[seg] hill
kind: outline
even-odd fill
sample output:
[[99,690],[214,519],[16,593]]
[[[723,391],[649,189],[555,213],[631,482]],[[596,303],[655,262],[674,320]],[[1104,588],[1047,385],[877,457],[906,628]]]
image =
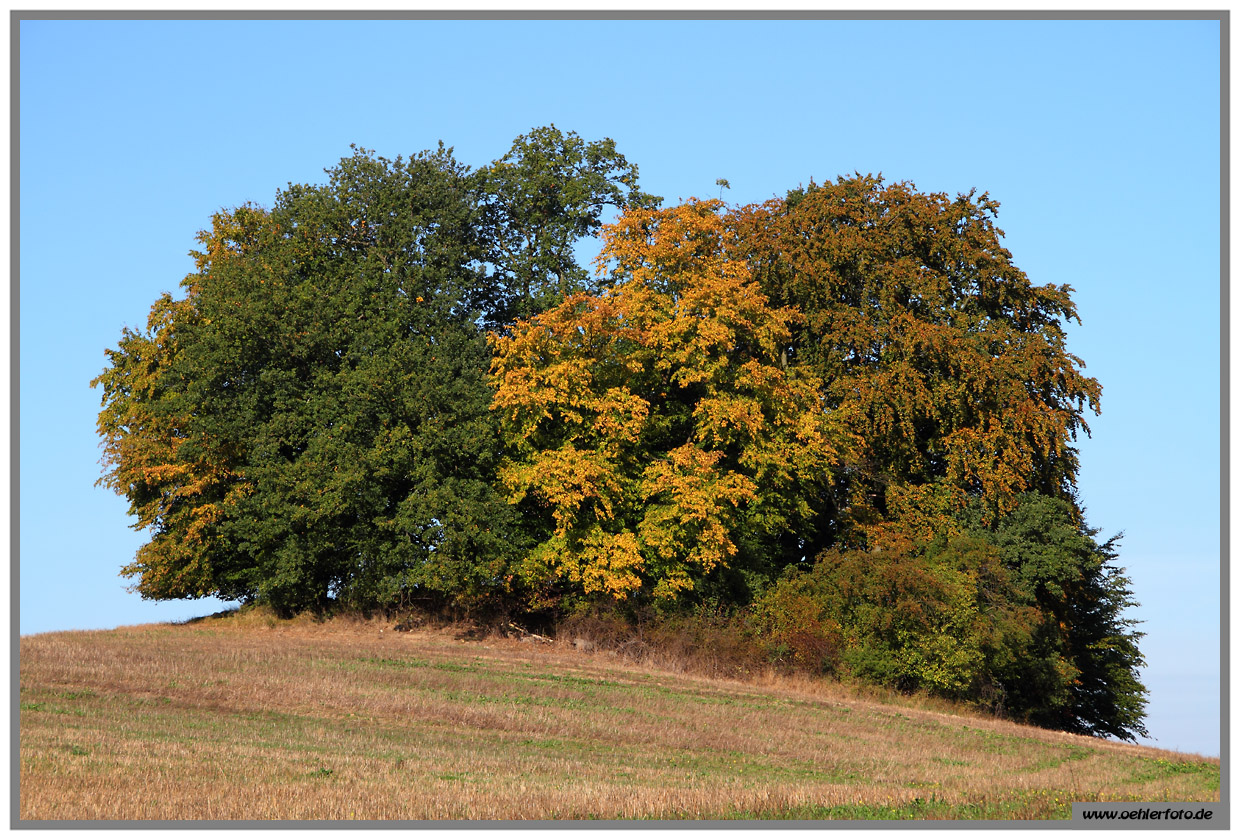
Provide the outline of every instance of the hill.
[[1067,819],[1072,801],[1219,801],[1219,760],[1032,728],[914,701],[880,702],[841,685],[764,673],[740,682],[629,663],[614,655],[531,638],[470,640],[445,629],[398,630],[381,620],[281,621],[253,611],[169,625],[44,634],[20,639],[20,819]]

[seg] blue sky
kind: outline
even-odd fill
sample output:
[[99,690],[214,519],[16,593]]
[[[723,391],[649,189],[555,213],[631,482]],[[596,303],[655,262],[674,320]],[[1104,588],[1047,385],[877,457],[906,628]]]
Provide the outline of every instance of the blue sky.
[[504,154],[516,136],[550,122],[590,140],[609,136],[640,170],[643,188],[669,200],[717,195],[716,178],[729,179],[731,202],[762,201],[814,179],[867,171],[950,194],[975,188],[999,200],[1006,245],[1034,283],[1071,284],[1083,323],[1070,328],[1069,348],[1103,384],[1102,415],[1090,421],[1094,437],[1081,441],[1081,497],[1103,537],[1123,530],[1121,561],[1133,579],[1151,692],[1148,726],[1157,746],[1219,754],[1219,177],[1219,25],[1217,21],[913,21],[621,22],[531,21],[229,22],[23,21],[20,25],[20,625],[22,634],[183,619],[223,608],[214,600],[153,604],[128,593],[118,573],[144,538],[130,529],[124,500],[95,485],[100,453],[94,427],[100,395],[88,387],[124,326],[143,327],[150,304],[192,269],[187,252],[213,211],[251,201],[267,204],[287,182],[315,182],[356,143],[387,156],[415,153],[444,140],[462,161],[478,167]]

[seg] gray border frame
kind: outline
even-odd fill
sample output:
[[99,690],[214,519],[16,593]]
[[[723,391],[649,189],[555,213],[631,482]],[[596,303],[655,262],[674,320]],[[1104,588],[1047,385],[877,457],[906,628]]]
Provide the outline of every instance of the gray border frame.
[[693,11],[510,11],[500,10],[354,11],[15,11],[10,11],[10,236],[10,388],[11,526],[10,549],[10,830],[25,829],[427,829],[753,829],[1046,829],[1081,830],[1167,828],[1153,823],[1113,822],[966,820],[929,821],[691,820],[680,821],[478,820],[317,821],[307,820],[250,821],[104,820],[23,820],[19,818],[20,776],[20,264],[20,23],[24,20],[564,20],[703,20],[1218,20],[1220,27],[1220,594],[1220,796],[1217,819],[1202,828],[1230,828],[1230,598],[1230,312],[1230,83],[1230,10],[1157,11],[946,11]]

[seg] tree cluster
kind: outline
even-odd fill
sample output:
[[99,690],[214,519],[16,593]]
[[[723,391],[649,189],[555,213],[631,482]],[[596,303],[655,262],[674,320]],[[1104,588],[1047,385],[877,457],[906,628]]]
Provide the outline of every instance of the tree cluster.
[[[280,612],[414,608],[562,615],[598,607],[679,615],[709,606],[745,624],[773,658],[826,673],[975,701],[1042,725],[1127,738],[1144,733],[1139,634],[1122,614],[1133,602],[1112,541],[1098,542],[1076,498],[1076,438],[1101,391],[1065,347],[1063,324],[1076,317],[1068,286],[1033,286],[1001,245],[989,196],[944,196],[858,174],[746,208],[695,199],[670,207],[638,188],[638,173],[609,140],[590,142],[549,125],[517,139],[507,155],[475,171],[443,148],[392,161],[358,148],[320,186],[288,185],[268,208],[248,204],[215,214],[178,299],[167,293],[154,303],[145,330],[125,329],[101,376],[104,483],[123,496],[149,540],[123,572],[146,599],[217,597],[268,604]],[[592,235],[603,241],[593,274],[579,263],[575,246]]]

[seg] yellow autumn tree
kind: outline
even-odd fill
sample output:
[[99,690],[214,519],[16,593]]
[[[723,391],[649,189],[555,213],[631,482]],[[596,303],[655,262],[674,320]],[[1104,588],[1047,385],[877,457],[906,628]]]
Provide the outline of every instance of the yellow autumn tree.
[[522,583],[550,601],[572,592],[623,599],[644,593],[666,603],[681,597],[724,569],[772,570],[796,555],[842,455],[844,437],[822,403],[820,383],[813,375],[785,368],[783,358],[796,312],[771,306],[736,253],[736,240],[721,201],[693,201],[667,209],[630,209],[605,230],[599,263],[605,291],[595,295],[578,294],[533,319],[516,323],[507,335],[493,335],[494,410],[500,414],[506,453],[500,482],[532,528],[534,546],[517,569]]

